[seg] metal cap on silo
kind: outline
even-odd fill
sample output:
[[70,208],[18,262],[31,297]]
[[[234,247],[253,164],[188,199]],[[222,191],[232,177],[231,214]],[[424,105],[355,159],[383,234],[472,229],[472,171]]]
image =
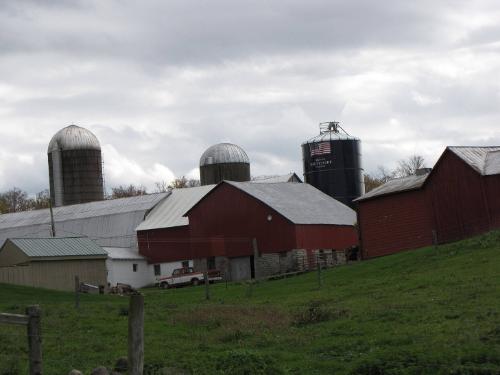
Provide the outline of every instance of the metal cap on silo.
[[250,161],[245,151],[240,147],[231,143],[219,143],[208,148],[202,155],[199,161],[201,185],[215,184],[223,180],[240,181],[250,181]]
[[55,150],[101,150],[100,144],[97,138],[93,133],[86,129],[75,125],[70,125],[58,131],[52,138],[48,147],[48,153],[49,153]]
[[208,148],[202,155],[200,159],[200,166],[203,166],[211,164],[228,163],[248,163],[249,165],[250,161],[245,151],[240,147],[234,144],[230,143],[219,143]]

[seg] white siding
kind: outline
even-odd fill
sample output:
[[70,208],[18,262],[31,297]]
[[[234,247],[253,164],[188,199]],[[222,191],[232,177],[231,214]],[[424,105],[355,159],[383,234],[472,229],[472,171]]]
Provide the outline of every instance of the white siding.
[[[107,276],[108,283],[112,286],[114,286],[118,283],[128,284],[135,288],[141,288],[155,284],[157,276],[154,275],[154,264],[148,264],[146,260],[136,259],[132,260],[114,259],[109,258],[106,260]],[[173,262],[169,263],[160,263],[161,276],[170,276],[173,270],[182,266],[182,262]],[[137,264],[137,271],[133,272],[133,264]],[[190,266],[192,266],[192,261],[189,261]]]

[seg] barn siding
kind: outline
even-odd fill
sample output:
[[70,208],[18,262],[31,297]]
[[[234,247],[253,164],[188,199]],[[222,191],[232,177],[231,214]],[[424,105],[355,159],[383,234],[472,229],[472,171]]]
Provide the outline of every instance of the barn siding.
[[491,228],[500,228],[500,175],[495,175],[491,176],[484,176],[484,185],[486,198],[488,202],[490,219],[491,221]]
[[391,254],[399,251],[417,248],[432,244],[432,218],[427,197],[421,190],[416,190],[387,196],[383,196],[373,199],[359,202],[358,217],[362,240],[362,258],[368,258]]
[[190,234],[189,225],[176,227],[155,229],[140,231],[137,232],[139,253],[147,258],[150,263],[157,263],[177,261],[188,260],[194,258],[190,244]]
[[79,276],[80,281],[94,285],[107,285],[105,259],[89,259],[87,260],[70,260],[36,261],[24,266],[0,267],[0,283],[5,283],[59,290],[74,290],[75,276]]
[[310,250],[315,249],[337,249],[339,250],[358,245],[358,236],[357,231],[354,226],[315,225],[296,225],[295,229],[296,233],[297,248]]
[[[214,190],[194,207],[189,214],[191,237],[201,242],[192,244],[195,255],[203,257],[207,250],[211,256],[241,256],[253,254],[251,242],[253,235],[257,240],[259,252],[264,253],[279,252],[295,248],[295,234],[294,225],[275,211],[256,199],[228,184],[223,184]],[[272,215],[272,221],[267,220],[268,215]]]
[[489,230],[490,224],[488,207],[481,175],[473,169],[451,151],[446,150],[426,183],[425,188],[431,196],[438,243],[444,243],[461,239]]

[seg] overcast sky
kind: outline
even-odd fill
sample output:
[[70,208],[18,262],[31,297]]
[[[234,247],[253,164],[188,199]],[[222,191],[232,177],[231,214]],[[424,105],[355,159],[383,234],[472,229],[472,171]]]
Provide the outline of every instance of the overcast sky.
[[364,169],[373,174],[381,164],[391,169],[399,159],[421,153],[431,167],[447,145],[500,145],[500,6],[497,1],[392,1],[354,0],[240,1],[236,0],[174,1],[75,1],[64,0],[0,1],[0,157],[0,191],[16,186],[33,193],[48,187],[47,146],[53,134],[71,122],[87,128],[98,136],[103,150],[106,187],[132,183],[152,188],[155,182],[183,175],[196,176],[200,154],[212,144],[227,141],[243,146],[250,158],[252,175],[284,174],[293,171],[303,175],[300,144],[318,133],[318,122],[337,120],[348,132],[362,139]]

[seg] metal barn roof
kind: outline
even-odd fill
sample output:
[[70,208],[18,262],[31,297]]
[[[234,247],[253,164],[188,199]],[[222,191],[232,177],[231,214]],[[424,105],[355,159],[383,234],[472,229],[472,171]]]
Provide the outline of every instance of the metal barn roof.
[[60,257],[97,257],[106,257],[107,253],[102,248],[89,238],[81,237],[73,237],[59,238],[12,238],[7,241],[11,242],[25,254],[31,258]]
[[226,163],[245,163],[249,164],[250,161],[245,151],[240,147],[234,144],[230,143],[222,143],[211,146],[201,156],[199,165],[202,166],[213,164]]
[[356,221],[356,214],[354,210],[325,194],[311,185],[303,183],[265,183],[259,184],[248,182],[240,182],[224,181],[227,183],[239,189],[261,201],[276,211],[295,224],[318,224],[341,225],[354,225]]
[[[127,247],[136,246],[136,238],[135,227],[144,220],[145,214],[170,193],[159,193],[155,194],[118,199],[99,201],[74,205],[57,207],[53,209],[56,232],[56,236],[86,236],[96,240],[100,246],[110,246]],[[50,236],[50,212],[48,208],[40,210],[20,212],[0,215],[0,245],[8,238],[25,237],[45,237]]]
[[48,153],[49,153],[55,150],[82,150],[80,149],[89,150],[101,150],[99,142],[97,138],[93,133],[86,129],[75,125],[70,125],[58,131],[52,138],[48,147]]
[[269,176],[259,176],[254,178],[251,182],[256,183],[267,183],[288,182],[302,182],[300,178],[294,173],[293,172],[288,174],[283,175]]
[[484,147],[468,146],[452,146],[447,148],[454,153],[479,173],[482,175],[489,175],[500,174],[500,146],[488,146]]
[[107,254],[110,259],[117,260],[146,260],[146,258],[139,254],[138,251],[130,248],[110,247],[103,247],[104,250]]
[[137,231],[173,227],[189,225],[189,218],[182,216],[201,199],[213,189],[217,185],[205,185],[205,186],[177,189],[173,189],[169,197],[159,204],[148,214],[146,218],[136,229]]
[[402,178],[399,178],[391,180],[356,199],[353,201],[361,201],[375,197],[385,195],[406,191],[418,189],[423,186],[429,174],[422,175],[414,175]]

